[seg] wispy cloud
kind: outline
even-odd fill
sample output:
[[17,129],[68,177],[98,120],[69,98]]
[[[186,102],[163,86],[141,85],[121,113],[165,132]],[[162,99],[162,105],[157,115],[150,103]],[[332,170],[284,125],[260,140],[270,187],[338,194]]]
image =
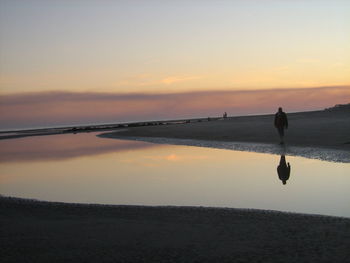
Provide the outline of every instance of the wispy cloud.
[[297,59],[296,62],[298,63],[309,64],[313,64],[320,63],[320,60],[319,59],[311,58],[299,58],[301,59]]
[[170,85],[176,83],[181,83],[201,79],[203,78],[203,76],[195,75],[188,75],[182,76],[184,75],[170,76],[160,77],[152,75],[153,74],[138,74],[121,80],[115,83],[114,84],[115,87],[124,87],[128,86],[133,87],[145,87]]
[[156,161],[161,161],[165,160],[171,162],[188,161],[199,160],[208,159],[208,156],[200,155],[187,155],[181,154],[181,155],[172,153],[174,154],[163,155],[159,155],[145,156],[146,159]]
[[170,76],[171,77],[167,77],[161,80],[161,83],[168,85],[175,83],[187,81],[194,80],[202,78],[201,76]]

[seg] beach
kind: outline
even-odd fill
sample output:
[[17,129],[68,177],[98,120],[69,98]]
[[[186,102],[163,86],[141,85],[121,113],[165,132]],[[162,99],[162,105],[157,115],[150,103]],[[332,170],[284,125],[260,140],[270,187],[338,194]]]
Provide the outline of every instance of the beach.
[[195,119],[183,123],[164,125],[155,125],[131,126],[126,129],[115,130],[115,132],[108,132],[98,136],[108,138],[135,140],[161,144],[165,144],[184,145],[254,152],[267,153],[279,155],[301,156],[307,158],[336,162],[350,163],[350,110],[348,106],[319,111],[291,113],[287,114],[289,121],[288,129],[285,129],[285,143],[281,146],[279,136],[277,130],[274,126],[274,114],[267,115],[245,116],[223,118]]
[[2,262],[173,262],[346,262],[349,257],[350,218],[320,216],[257,210],[196,207],[156,207],[71,204],[46,202],[24,199],[0,197],[0,232],[2,241],[0,248]]
[[[142,206],[81,204],[50,202],[0,196],[0,231],[1,241],[0,250],[2,262],[172,262],[346,262],[350,256],[350,218],[292,213],[265,210],[180,206]],[[191,140],[217,142],[240,142],[254,144],[278,144],[278,135],[273,125],[273,115],[230,117],[226,119],[195,119],[179,123],[162,124],[146,123],[110,129],[102,137],[131,139],[144,138],[152,139],[165,138],[176,140]],[[345,111],[319,111],[288,114],[289,128],[286,132],[286,144],[301,148],[326,149],[331,152],[341,151],[349,154],[350,115]],[[95,131],[91,127],[79,130],[70,128],[61,133],[77,133]],[[47,130],[42,134],[38,131],[34,135],[48,135]]]
[[349,22],[350,2],[342,0],[328,1],[97,1],[16,1],[2,0],[0,6],[0,241],[0,263],[93,263],[97,262],[130,263],[201,263],[350,262],[350,133]]
[[[279,144],[279,137],[277,131],[274,126],[274,114],[268,115],[246,116],[216,119],[212,121],[208,120],[195,121],[187,123],[161,126],[132,127],[114,134],[115,137],[146,137],[165,138],[186,139],[205,140],[225,142],[241,142],[256,143]],[[302,147],[311,147],[350,151],[350,113],[349,109],[335,111],[322,111],[291,113],[287,113],[289,126],[285,131],[285,139],[286,145]]]
[[[12,139],[35,136],[43,136],[59,134],[95,132],[96,131],[106,132],[102,137],[117,138],[156,138],[187,139],[211,141],[224,142],[236,142],[274,144],[279,144],[279,138],[277,130],[274,126],[274,114],[266,115],[242,116],[222,118],[218,117],[198,118],[178,120],[150,121],[94,125],[62,127],[63,128],[50,128],[26,130],[8,131],[0,132],[0,140]],[[338,150],[350,151],[350,105],[345,107],[328,110],[291,113],[287,113],[289,126],[285,131],[285,139],[286,145],[301,147],[311,147]]]

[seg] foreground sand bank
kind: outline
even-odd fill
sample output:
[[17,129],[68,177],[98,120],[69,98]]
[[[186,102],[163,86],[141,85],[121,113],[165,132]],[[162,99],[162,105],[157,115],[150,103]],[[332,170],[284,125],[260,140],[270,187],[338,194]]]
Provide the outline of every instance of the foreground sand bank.
[[[162,126],[131,127],[128,130],[115,132],[115,137],[149,137],[166,138],[189,139],[217,141],[238,142],[265,143],[276,144],[280,141],[277,132],[273,125],[274,115],[262,115],[260,116],[253,116],[233,117],[223,120],[208,121]],[[288,114],[289,122],[289,128],[286,132],[286,143],[291,146],[314,147],[350,151],[350,111],[325,111],[305,112]]]
[[348,248],[350,244],[350,219],[346,218],[307,215],[255,210],[183,207],[106,206],[42,202],[23,199],[0,197],[0,230],[1,240],[0,251],[2,262],[201,262],[345,262],[350,256]]

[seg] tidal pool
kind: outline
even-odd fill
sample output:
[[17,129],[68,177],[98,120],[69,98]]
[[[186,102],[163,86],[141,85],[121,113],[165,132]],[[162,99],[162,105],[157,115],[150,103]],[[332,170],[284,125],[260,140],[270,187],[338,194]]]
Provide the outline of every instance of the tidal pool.
[[85,133],[21,138],[0,141],[0,195],[53,201],[106,204],[200,206],[244,208],[251,208],[350,217],[350,164],[329,162],[285,155],[286,165],[290,164],[289,178],[278,175],[277,168],[280,164],[281,156],[277,155],[200,147],[158,144],[138,141],[107,139],[96,137],[97,133]]

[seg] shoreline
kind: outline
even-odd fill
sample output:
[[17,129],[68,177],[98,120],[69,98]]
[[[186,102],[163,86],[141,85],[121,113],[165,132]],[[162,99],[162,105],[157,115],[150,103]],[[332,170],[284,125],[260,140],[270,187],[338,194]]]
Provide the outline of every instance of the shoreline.
[[[164,126],[130,127],[126,130],[117,132],[115,136],[122,137],[150,137],[180,139],[190,139],[205,140],[225,142],[240,142],[277,144],[279,140],[278,134],[273,125],[274,114],[269,115],[235,117],[214,121],[198,122],[174,125]],[[294,146],[323,148],[350,151],[350,112],[331,112],[323,111],[319,112],[294,113],[288,115],[289,123],[289,127],[285,132],[285,140],[287,145]]]
[[[163,120],[130,122],[120,123],[98,124],[68,126],[47,128],[21,129],[4,131],[0,131],[0,140],[21,138],[23,137],[53,135],[60,134],[113,131],[118,131],[118,134],[122,136],[152,137],[190,139],[196,139],[220,141],[275,143],[278,136],[273,125],[274,114],[231,116],[225,119],[221,117],[195,118],[185,119]],[[289,113],[287,114],[290,124],[290,129],[286,131],[286,140],[290,145],[299,146],[321,146],[326,148],[350,150],[350,136],[345,136],[350,130],[350,107],[333,110],[333,108],[323,110]],[[337,129],[340,131],[337,138],[330,142],[326,143],[334,134]],[[318,139],[315,143],[315,136],[319,136],[320,129],[327,129],[322,132],[322,140]],[[303,136],[312,136],[312,140],[308,141],[302,139]],[[312,129],[302,134],[298,133],[301,129],[305,130]],[[304,127],[300,127],[300,121],[304,121]],[[128,132],[119,132],[127,128]],[[243,126],[237,129],[237,125]],[[296,127],[293,126],[295,120]],[[252,134],[252,130],[257,131]]]
[[212,206],[174,205],[143,205],[137,204],[133,205],[117,204],[89,203],[70,202],[54,201],[49,201],[33,198],[27,198],[11,196],[5,196],[0,194],[0,203],[2,208],[9,208],[9,206],[14,206],[18,205],[38,207],[72,209],[78,208],[79,209],[91,209],[98,208],[96,209],[137,210],[167,210],[190,211],[215,212],[216,211],[239,213],[265,214],[304,217],[328,218],[350,220],[350,217],[330,215],[296,212],[264,209],[250,208],[219,207]]
[[239,258],[240,262],[257,262],[263,259],[273,262],[279,261],[288,262],[311,262],[329,260],[343,262],[350,256],[347,241],[350,234],[350,218],[292,213],[266,210],[223,208],[195,207],[106,205],[61,203],[0,196],[0,230],[3,242],[0,248],[4,262],[18,262],[25,257],[28,261],[45,262],[49,259],[56,259],[55,262],[75,261],[96,262],[122,261],[127,262],[236,262]]
[[302,112],[288,114],[290,126],[286,133],[284,147],[278,144],[279,140],[276,129],[272,126],[274,115],[256,115],[209,119],[194,119],[131,123],[127,124],[115,124],[75,127],[15,131],[14,133],[0,133],[0,140],[15,139],[26,137],[66,134],[75,134],[95,132],[100,132],[99,137],[126,140],[136,140],[154,143],[195,146],[275,154],[284,154],[328,161],[350,163],[350,109],[332,111],[326,110],[322,111]]
[[[25,137],[38,136],[52,135],[73,133],[74,134],[79,133],[94,132],[115,130],[124,129],[130,127],[156,126],[159,125],[171,125],[197,122],[206,121],[208,118],[191,118],[189,119],[160,120],[148,121],[126,122],[107,124],[98,124],[80,125],[76,125],[57,127],[40,128],[20,129],[16,129],[4,130],[0,131],[0,140],[9,139],[13,139]],[[212,122],[213,121],[221,119],[221,117],[211,117]]]
[[335,112],[323,111],[321,112],[310,112],[289,114],[289,129],[285,131],[285,145],[279,145],[279,138],[276,130],[273,126],[274,115],[252,116],[247,116],[231,118],[214,121],[200,122],[181,124],[168,126],[146,127],[133,127],[113,132],[105,132],[98,137],[117,139],[124,139],[144,141],[153,143],[209,147],[214,148],[277,154],[285,154],[329,161],[350,163],[350,112],[345,111]]
[[239,142],[215,141],[188,139],[167,138],[157,137],[139,137],[119,136],[115,133],[104,133],[97,136],[101,138],[107,138],[125,140],[130,140],[139,141],[157,144],[179,145],[184,146],[189,146],[210,148],[219,149],[238,151],[261,153],[280,155],[284,155],[308,158],[331,162],[350,163],[350,156],[349,151],[341,149],[325,148],[305,146],[294,146],[264,143]]

